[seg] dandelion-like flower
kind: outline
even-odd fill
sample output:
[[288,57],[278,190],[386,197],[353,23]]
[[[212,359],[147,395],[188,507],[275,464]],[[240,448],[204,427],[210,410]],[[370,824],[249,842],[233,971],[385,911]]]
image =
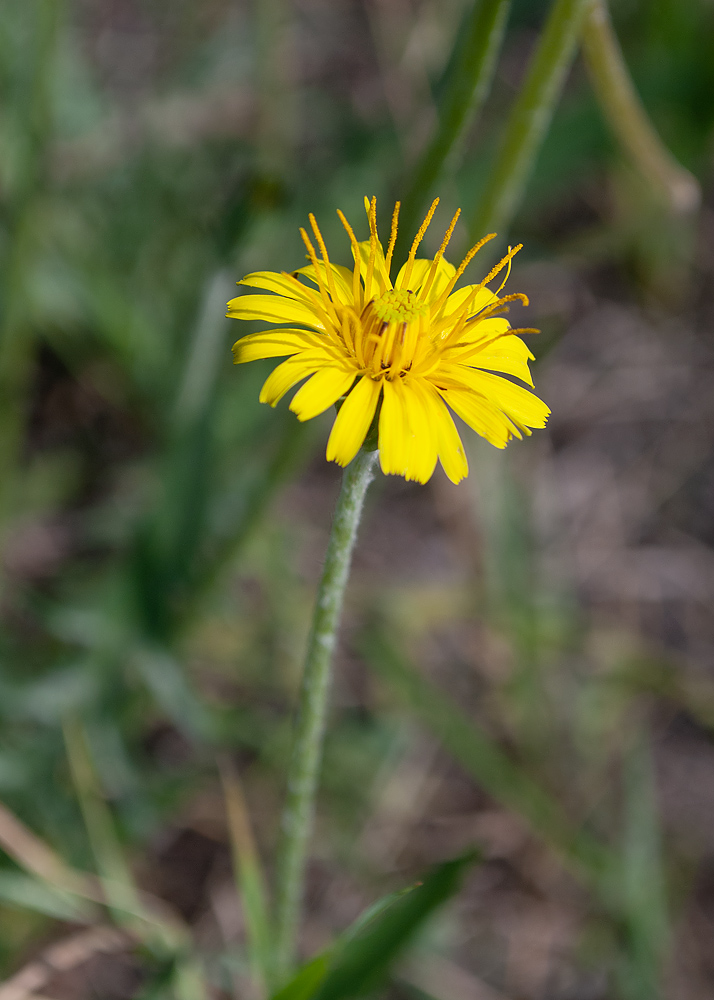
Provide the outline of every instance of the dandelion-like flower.
[[469,473],[466,455],[450,410],[497,448],[544,425],[550,410],[538,397],[502,375],[511,375],[532,386],[528,363],[534,357],[517,334],[537,331],[512,328],[503,315],[512,300],[529,301],[522,293],[500,296],[505,280],[495,293],[485,286],[509,264],[521,246],[513,248],[481,282],[454,289],[470,261],[492,234],[471,248],[457,269],[443,257],[460,213],[455,215],[433,260],[415,257],[439,201],[435,200],[414,240],[407,260],[393,284],[390,276],[400,203],[395,206],[386,256],[377,234],[376,199],[365,200],[371,239],[359,242],[342,212],[337,212],[350,240],[355,264],[352,270],[332,263],[314,215],[308,216],[320,256],[306,230],[300,229],[311,263],[291,274],[263,271],[251,273],[238,283],[277,294],[248,294],[228,302],[228,317],[289,325],[245,336],[233,346],[235,363],[286,356],[266,380],[259,399],[273,406],[295,385],[307,378],[289,405],[301,421],[310,420],[342,400],[328,441],[326,458],[345,466],[353,460],[377,416],[380,464],[383,472],[426,483],[439,459],[448,478],[456,484]]

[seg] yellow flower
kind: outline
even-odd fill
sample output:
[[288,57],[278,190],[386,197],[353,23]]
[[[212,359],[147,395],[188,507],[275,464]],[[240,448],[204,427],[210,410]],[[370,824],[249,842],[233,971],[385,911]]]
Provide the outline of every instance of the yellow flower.
[[[380,462],[383,472],[426,483],[439,458],[447,476],[456,484],[469,473],[466,456],[449,408],[497,448],[544,425],[550,410],[539,398],[496,372],[514,376],[532,386],[528,363],[534,357],[516,333],[538,331],[514,330],[502,315],[515,298],[528,305],[525,295],[500,296],[484,286],[506,267],[520,247],[513,248],[482,282],[453,289],[477,250],[496,234],[487,237],[469,251],[458,269],[443,258],[460,212],[454,216],[435,259],[416,259],[416,252],[439,201],[434,202],[411,247],[409,257],[392,284],[390,273],[397,228],[399,202],[395,207],[386,257],[377,235],[375,199],[365,201],[371,239],[359,243],[341,211],[337,213],[350,238],[355,263],[352,270],[330,262],[324,241],[313,214],[309,218],[321,258],[306,231],[300,229],[311,263],[292,274],[264,271],[250,274],[238,283],[276,293],[244,295],[228,302],[228,316],[244,320],[259,320],[286,326],[245,336],[234,345],[235,363],[289,355],[267,378],[259,398],[274,407],[287,391],[309,376],[289,404],[302,422],[317,416],[344,397],[329,437],[326,458],[346,467],[364,442],[377,412]],[[315,289],[298,280],[301,274]]]

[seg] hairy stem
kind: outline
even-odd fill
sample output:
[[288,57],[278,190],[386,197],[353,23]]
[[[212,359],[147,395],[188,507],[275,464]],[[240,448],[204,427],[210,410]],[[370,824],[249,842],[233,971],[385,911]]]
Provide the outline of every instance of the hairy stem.
[[362,450],[345,471],[337,504],[312,622],[302,681],[292,757],[288,771],[287,796],[282,817],[278,858],[276,950],[276,965],[283,974],[289,973],[294,959],[309,839],[312,832],[318,779],[321,762],[332,663],[353,550],[366,491],[372,478],[377,453]]

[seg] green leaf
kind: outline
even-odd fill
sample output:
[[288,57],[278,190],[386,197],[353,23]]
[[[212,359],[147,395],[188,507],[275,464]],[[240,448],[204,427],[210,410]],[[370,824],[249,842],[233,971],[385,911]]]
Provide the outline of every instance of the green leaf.
[[366,909],[344,933],[339,940],[338,945],[342,947],[346,946],[359,936],[376,918],[400,899],[415,889],[415,884],[404,889],[398,890],[383,897]]
[[444,903],[459,890],[465,870],[477,860],[476,852],[471,852],[463,857],[441,864],[430,873],[423,883],[409,892],[399,894],[373,916],[356,935],[349,937],[344,945],[336,949],[328,974],[314,995],[314,1000],[339,1000],[360,995],[378,985],[419,929],[438,907]]
[[318,956],[303,966],[288,984],[275,994],[270,1000],[308,1000],[315,995],[317,989],[324,980],[328,971],[331,952],[328,951]]
[[470,852],[462,857],[439,865],[427,877],[425,881],[390,894],[378,900],[364,912],[340,938],[333,948],[304,965],[289,983],[273,996],[270,1000],[338,1000],[359,995],[379,984],[387,974],[391,966],[431,914],[459,890],[465,870],[479,858],[476,852]]

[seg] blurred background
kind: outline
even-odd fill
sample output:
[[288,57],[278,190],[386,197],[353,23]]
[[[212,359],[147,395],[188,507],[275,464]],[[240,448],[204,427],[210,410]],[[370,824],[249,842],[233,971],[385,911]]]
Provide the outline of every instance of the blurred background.
[[[257,402],[270,362],[231,367],[230,345],[250,327],[222,319],[238,278],[253,269],[294,270],[305,258],[297,228],[315,211],[334,261],[350,263],[349,246],[334,212],[339,206],[365,238],[362,196],[375,194],[387,220],[435,129],[438,105],[471,4],[462,0],[4,0],[0,13],[0,798],[0,974],[43,969],[0,997],[117,1000],[173,996],[165,962],[56,890],[65,874],[128,861],[140,887],[179,914],[203,959],[209,996],[257,998],[245,957],[245,914],[235,894],[219,762],[248,814],[270,880],[297,681],[340,472],[323,458],[331,415],[300,426],[284,402],[274,411]],[[614,21],[634,82],[663,141],[703,187],[699,211],[673,212],[631,164],[606,123],[581,59],[577,59],[508,235],[524,245],[506,290],[527,292],[532,306],[512,316],[515,326],[537,326],[535,386],[554,411],[548,428],[500,453],[467,431],[471,477],[456,488],[438,471],[427,487],[381,476],[371,490],[355,562],[339,655],[301,946],[306,957],[322,949],[377,897],[419,879],[429,866],[477,845],[482,853],[461,892],[428,926],[381,996],[446,1000],[704,1000],[714,995],[714,335],[714,7],[709,0],[622,0]],[[544,0],[514,0],[488,103],[449,157],[435,192],[443,198],[427,248],[433,252],[456,206],[473,219],[497,143],[548,8]],[[82,949],[61,950],[69,934],[96,922]],[[465,225],[455,235],[452,260],[469,244]]]

